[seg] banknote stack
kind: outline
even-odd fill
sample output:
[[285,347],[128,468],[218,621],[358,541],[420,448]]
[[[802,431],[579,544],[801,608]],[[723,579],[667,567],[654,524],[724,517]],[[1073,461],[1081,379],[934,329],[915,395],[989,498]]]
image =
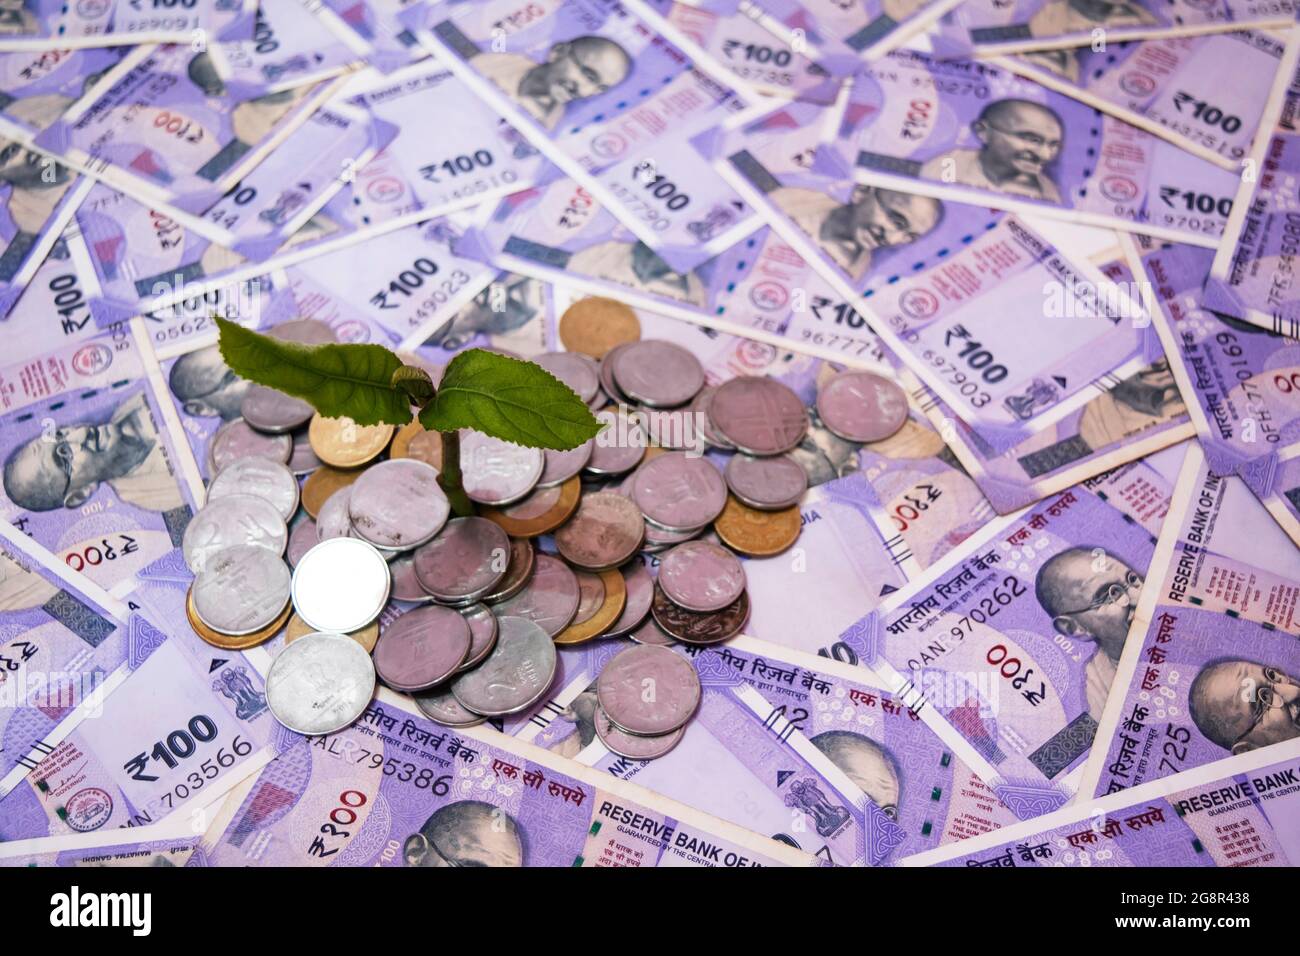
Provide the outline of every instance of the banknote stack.
[[[245,0],[0,0],[0,861],[11,866],[1300,866],[1300,27],[1292,0]],[[235,374],[222,358],[217,317],[297,344],[379,343],[438,380],[453,356],[480,348],[534,361],[579,396],[604,429],[571,451],[524,448],[468,429],[455,442],[474,514],[457,516],[439,482],[444,442],[420,425],[360,425]]]

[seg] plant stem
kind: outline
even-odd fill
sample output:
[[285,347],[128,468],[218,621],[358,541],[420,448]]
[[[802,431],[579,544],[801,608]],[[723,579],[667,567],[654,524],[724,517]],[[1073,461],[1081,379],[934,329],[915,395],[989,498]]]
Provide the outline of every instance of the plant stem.
[[440,431],[442,467],[439,472],[438,482],[449,500],[453,514],[457,517],[473,516],[475,512],[474,506],[463,488],[460,455],[459,435],[457,431]]

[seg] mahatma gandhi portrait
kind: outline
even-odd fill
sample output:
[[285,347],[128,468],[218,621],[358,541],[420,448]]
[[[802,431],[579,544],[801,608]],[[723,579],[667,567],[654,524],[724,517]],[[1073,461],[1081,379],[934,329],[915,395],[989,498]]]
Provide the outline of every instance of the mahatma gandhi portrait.
[[40,154],[27,149],[17,142],[0,138],[0,196],[7,192],[0,218],[8,218],[17,229],[0,256],[0,280],[12,279],[27,252],[36,242],[73,180],[73,175],[68,168]]
[[1079,434],[1093,450],[1104,448],[1153,426],[1168,422],[1186,413],[1186,407],[1167,359],[1162,358],[1119,382],[1114,388],[1088,402],[1079,418]]
[[168,511],[184,503],[143,392],[122,401],[105,421],[70,423],[41,434],[16,448],[3,465],[4,492],[18,507],[35,512],[81,507],[103,483],[108,483],[120,500],[151,511]]
[[810,742],[853,781],[858,787],[892,819],[896,819],[899,811],[900,786],[898,769],[895,759],[884,747],[867,737],[850,731],[832,730],[811,737]]
[[[212,160],[199,174],[215,180],[225,173],[229,167],[242,158],[244,151],[230,148],[237,145],[251,147],[261,142],[299,99],[304,96],[308,86],[239,101],[231,113],[231,124],[237,143],[232,143],[215,159],[219,160],[214,168]],[[220,98],[228,95],[228,90],[209,54],[205,52],[193,56],[187,64],[187,78],[208,98]]]
[[20,36],[37,34],[39,24],[35,15],[27,9],[24,0],[0,0],[0,36]]
[[425,346],[440,346],[448,350],[460,349],[480,333],[495,337],[511,332],[522,327],[538,315],[540,299],[535,279],[511,274],[503,276],[478,293],[475,298],[425,341]]
[[632,58],[617,42],[598,36],[581,36],[550,46],[544,62],[538,63],[521,54],[485,52],[474,56],[471,62],[477,70],[523,108],[548,130],[555,129],[560,123],[569,104],[600,95],[624,81],[631,72]]
[[1300,681],[1276,667],[1242,659],[1228,659],[1205,664],[1193,681],[1189,694],[1189,712],[1196,726],[1206,738],[1224,749],[1237,754],[1300,737]]
[[610,240],[573,253],[567,264],[567,270],[575,274],[610,281],[652,294],[699,306],[705,305],[707,295],[703,281],[695,272],[680,272],[674,269],[648,245],[639,241],[633,242]]
[[1096,643],[1100,651],[1091,657],[1085,669],[1085,692],[1091,715],[1100,718],[1132,622],[1144,578],[1113,554],[1099,547],[1080,546],[1065,550],[1046,561],[1038,572],[1035,587],[1037,602],[1051,618],[1054,629],[1064,637]]
[[1089,33],[1097,28],[1154,25],[1159,22],[1153,15],[1137,3],[1107,0],[1055,0],[1044,5],[1028,22],[1030,36],[1037,38],[1049,38],[1078,33]]
[[251,384],[237,375],[224,362],[218,345],[212,345],[180,356],[172,365],[168,378],[169,389],[187,415],[194,417],[219,417],[225,422],[240,417],[242,401]]
[[933,230],[943,218],[943,204],[936,199],[884,188],[860,185],[855,187],[847,203],[841,203],[820,191],[791,187],[780,187],[769,193],[770,199],[839,266],[855,279],[861,278],[870,266],[874,255],[878,250],[910,244]]
[[504,811],[486,802],[467,800],[449,804],[438,809],[427,819],[420,831],[408,837],[404,845],[404,861],[407,866],[436,867],[523,867],[525,852],[521,833],[516,820]]
[[951,182],[1028,198],[1060,203],[1062,196],[1047,170],[1061,153],[1064,133],[1062,121],[1055,111],[1045,106],[1023,99],[1004,99],[989,103],[971,124],[971,130],[982,146],[978,149],[955,149],[924,162],[920,172],[922,178],[942,182]]
[[557,717],[574,725],[574,731],[547,748],[565,757],[572,758],[592,743],[596,738],[595,720],[599,707],[595,682],[591,682]]

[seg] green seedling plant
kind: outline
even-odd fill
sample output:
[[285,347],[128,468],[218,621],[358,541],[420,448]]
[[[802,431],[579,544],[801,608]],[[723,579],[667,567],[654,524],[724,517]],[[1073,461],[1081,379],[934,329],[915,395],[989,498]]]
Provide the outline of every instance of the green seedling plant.
[[324,418],[348,418],[360,425],[387,424],[402,427],[417,419],[424,429],[441,434],[442,462],[438,480],[456,516],[472,515],[475,508],[464,490],[460,456],[459,429],[472,429],[509,443],[542,449],[569,450],[596,436],[602,425],[575,392],[537,364],[477,348],[453,356],[436,387],[425,369],[405,363],[395,352],[376,344],[338,344],[306,345],[279,340],[218,317],[220,353],[231,370],[243,378],[309,402]]

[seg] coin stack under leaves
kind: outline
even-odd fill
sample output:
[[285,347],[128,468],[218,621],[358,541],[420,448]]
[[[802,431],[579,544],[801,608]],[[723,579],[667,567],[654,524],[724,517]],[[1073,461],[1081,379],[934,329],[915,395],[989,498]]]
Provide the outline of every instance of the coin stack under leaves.
[[[197,575],[191,593],[191,619],[202,638],[223,647],[250,647],[285,629],[285,643],[268,676],[268,701],[278,720],[301,733],[329,733],[355,720],[368,705],[376,680],[410,695],[429,718],[454,728],[525,711],[549,693],[557,668],[556,646],[627,636],[636,644],[612,658],[598,678],[597,733],[611,751],[643,760],[664,754],[678,741],[700,698],[699,680],[686,660],[660,644],[712,645],[741,633],[751,611],[742,560],[778,556],[798,539],[807,474],[788,453],[806,436],[811,418],[799,395],[773,378],[746,375],[709,387],[697,357],[669,341],[642,339],[634,312],[609,299],[586,299],[564,313],[559,332],[569,351],[540,354],[533,360],[571,387],[607,426],[599,436],[567,452],[524,448],[467,430],[459,434],[463,486],[480,513],[456,518],[440,485],[441,437],[413,422],[401,429],[323,418],[303,403],[260,386],[250,389],[241,418],[214,441],[208,501],[186,531],[185,558]],[[906,398],[891,382],[853,370],[829,379],[816,399],[819,417],[830,431],[851,442],[879,441],[900,429],[908,416]],[[288,334],[298,341],[321,341],[320,322],[291,322]],[[293,521],[300,499],[293,460],[310,457],[314,464],[300,491],[304,514]],[[658,687],[652,703],[640,700],[645,679]],[[294,430],[307,438],[305,453],[295,453]]]

